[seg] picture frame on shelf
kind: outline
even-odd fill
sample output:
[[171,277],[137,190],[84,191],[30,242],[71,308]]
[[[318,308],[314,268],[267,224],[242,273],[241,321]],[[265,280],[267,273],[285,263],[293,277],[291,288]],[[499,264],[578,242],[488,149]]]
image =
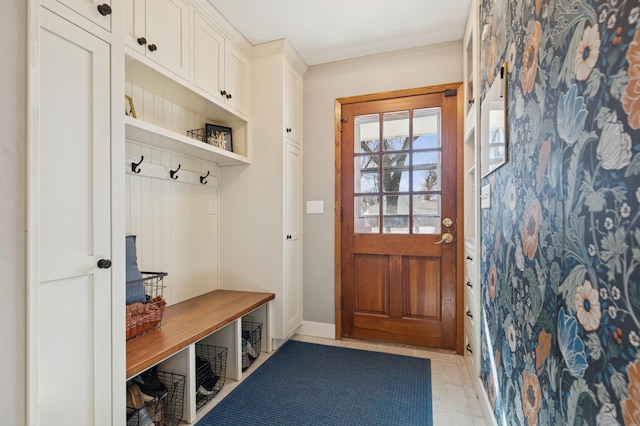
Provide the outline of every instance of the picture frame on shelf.
[[214,146],[218,148],[233,152],[232,137],[232,129],[228,127],[206,123],[205,126],[206,143]]
[[134,118],[137,118],[133,100],[131,96],[125,95],[125,115],[130,116]]

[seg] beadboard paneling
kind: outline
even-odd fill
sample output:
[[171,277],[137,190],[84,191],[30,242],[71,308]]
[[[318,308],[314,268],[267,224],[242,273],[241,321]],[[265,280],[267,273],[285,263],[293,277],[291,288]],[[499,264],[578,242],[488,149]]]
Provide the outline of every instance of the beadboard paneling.
[[210,214],[211,202],[218,206],[218,191],[215,185],[218,169],[216,164],[151,147],[127,140],[127,158],[138,160],[144,154],[143,168],[147,162],[175,169],[181,165],[178,177],[183,170],[205,174],[209,170],[211,178],[206,186],[173,181],[168,177],[161,179],[126,173],[126,225],[127,234],[137,235],[137,245],[138,265],[141,270],[166,272],[164,295],[170,305],[213,290],[218,289],[218,214]]
[[163,97],[130,82],[126,82],[125,87],[125,94],[133,98],[137,118],[183,135],[189,130],[203,128],[205,122],[213,122],[204,117],[191,111],[184,107],[168,100]]

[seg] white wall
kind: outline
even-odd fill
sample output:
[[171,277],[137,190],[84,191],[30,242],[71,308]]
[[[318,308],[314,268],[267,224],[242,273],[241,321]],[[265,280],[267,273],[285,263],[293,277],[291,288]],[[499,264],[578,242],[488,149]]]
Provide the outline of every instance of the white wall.
[[304,320],[331,324],[335,323],[334,302],[334,270],[334,180],[335,166],[334,135],[334,103],[337,98],[457,82],[461,82],[463,78],[462,61],[462,45],[460,41],[372,56],[310,67],[304,77],[304,201],[324,200],[324,214],[304,215]]
[[0,423],[10,425],[25,425],[25,332],[26,310],[25,243],[26,187],[25,183],[26,157],[26,85],[27,63],[27,2],[23,0],[4,1],[0,18],[0,50],[3,54],[0,70],[0,92],[3,100],[0,104],[0,128],[2,132],[0,139],[0,168],[2,175],[0,182],[0,280],[3,291],[0,300],[0,372]]

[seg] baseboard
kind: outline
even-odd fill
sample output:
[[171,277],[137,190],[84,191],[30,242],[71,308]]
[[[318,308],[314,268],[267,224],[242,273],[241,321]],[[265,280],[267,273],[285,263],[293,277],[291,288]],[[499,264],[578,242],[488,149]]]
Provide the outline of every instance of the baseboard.
[[297,332],[297,334],[316,337],[335,339],[335,325],[333,324],[314,322],[308,321],[304,321],[300,327]]
[[480,378],[481,377],[472,377],[471,379],[477,396],[482,409],[484,419],[487,424],[494,426],[498,426],[498,424],[490,404],[487,394]]

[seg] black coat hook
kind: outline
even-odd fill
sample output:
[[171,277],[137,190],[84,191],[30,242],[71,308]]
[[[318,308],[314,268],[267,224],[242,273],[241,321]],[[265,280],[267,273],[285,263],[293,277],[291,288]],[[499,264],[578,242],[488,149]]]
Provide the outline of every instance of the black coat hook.
[[139,166],[143,161],[144,160],[144,156],[141,156],[141,158],[139,162],[138,163],[132,162],[131,164],[131,168],[132,172],[137,174],[141,172],[141,170],[139,167]]
[[201,184],[206,185],[207,183],[207,181],[205,179],[209,176],[210,172],[211,171],[207,171],[207,174],[203,176],[200,176],[200,180]]
[[171,179],[175,180],[178,179],[179,175],[178,177],[177,173],[180,169],[181,168],[181,164],[179,164],[177,169],[175,170],[170,170],[170,175]]

